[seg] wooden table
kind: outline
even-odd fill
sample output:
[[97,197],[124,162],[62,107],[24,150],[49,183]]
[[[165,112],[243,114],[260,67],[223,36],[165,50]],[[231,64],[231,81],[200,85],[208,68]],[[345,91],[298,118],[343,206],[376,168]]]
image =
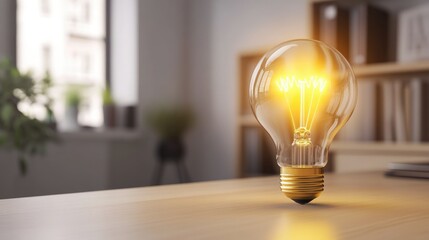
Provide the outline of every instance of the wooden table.
[[366,174],[326,175],[326,188],[322,196],[308,205],[301,206],[284,197],[279,188],[278,177],[271,177],[221,181],[154,187],[25,198],[0,200],[0,239],[41,239],[45,240],[54,239],[194,239],[376,239],[429,239],[429,181],[383,177],[382,173],[364,173]]

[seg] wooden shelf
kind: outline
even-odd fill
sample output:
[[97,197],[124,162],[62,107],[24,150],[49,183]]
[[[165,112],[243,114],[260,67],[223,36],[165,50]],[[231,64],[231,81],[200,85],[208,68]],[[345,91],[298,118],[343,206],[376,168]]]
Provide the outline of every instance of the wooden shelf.
[[394,62],[388,63],[381,63],[373,64],[358,66],[353,67],[356,78],[365,78],[384,77],[401,76],[405,75],[409,76],[410,75],[414,75],[429,74],[429,61],[418,61],[420,62],[398,63]]
[[[387,154],[404,153],[408,152],[411,154],[420,154],[424,153],[429,155],[429,142],[416,143],[412,142],[379,142],[375,141],[367,142],[351,142],[335,141],[332,145],[330,150],[331,152],[356,153],[368,153],[375,154],[373,153]],[[260,125],[253,115],[247,115],[239,117],[239,125],[242,127],[260,127]]]
[[[396,154],[407,154],[414,155],[429,154],[429,142],[416,143],[410,142],[375,142],[377,141],[369,142],[350,142],[334,141],[330,149],[331,152],[344,153],[367,154],[381,154],[385,155]],[[253,115],[248,115],[244,116],[240,116],[239,123],[241,127],[260,127],[260,125],[257,121]]]
[[410,142],[334,142],[330,149],[331,152],[360,154],[371,154],[394,155],[399,154],[420,155],[424,154],[425,155],[429,154],[429,142],[416,143]]
[[[419,143],[411,142],[378,142],[374,141],[370,142],[355,142],[335,141],[331,146],[330,152],[336,152],[340,153],[375,154],[382,154],[384,155],[397,154],[397,153],[414,155],[429,154],[429,142],[423,142]],[[260,125],[253,115],[246,115],[240,117],[239,122],[240,127],[260,127]]]

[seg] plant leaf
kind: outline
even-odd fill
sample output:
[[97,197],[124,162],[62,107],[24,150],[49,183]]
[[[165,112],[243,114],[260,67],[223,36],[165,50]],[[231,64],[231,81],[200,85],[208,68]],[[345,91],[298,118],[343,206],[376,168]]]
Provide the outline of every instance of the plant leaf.
[[6,103],[1,109],[1,116],[3,123],[7,126],[9,126],[12,118],[12,114],[13,110],[12,105],[8,103]]

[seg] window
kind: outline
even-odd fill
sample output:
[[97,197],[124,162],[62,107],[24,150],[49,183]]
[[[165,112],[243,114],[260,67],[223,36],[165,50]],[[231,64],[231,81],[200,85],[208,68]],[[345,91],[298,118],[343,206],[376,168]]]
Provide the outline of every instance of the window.
[[44,72],[51,72],[51,54],[50,47],[51,46],[47,45],[43,47],[43,52],[42,59],[41,59],[43,64],[43,68]]
[[[102,113],[101,92],[106,82],[106,55],[105,8],[106,0],[42,0],[38,1],[32,0],[18,0],[17,25],[17,66],[22,71],[31,71],[37,77],[43,76],[46,71],[50,72],[54,84],[51,95],[54,99],[54,112],[60,126],[62,121],[65,105],[63,94],[70,85],[80,85],[85,98],[79,114],[79,121],[81,125],[97,127],[102,125]],[[42,12],[34,11],[34,9],[42,9]]]

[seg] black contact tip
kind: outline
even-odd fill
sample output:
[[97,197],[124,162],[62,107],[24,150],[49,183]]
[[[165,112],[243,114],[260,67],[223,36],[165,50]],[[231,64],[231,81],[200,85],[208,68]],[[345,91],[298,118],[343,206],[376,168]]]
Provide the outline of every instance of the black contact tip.
[[294,201],[299,204],[304,205],[312,201],[314,198],[309,198],[307,199],[291,199]]

